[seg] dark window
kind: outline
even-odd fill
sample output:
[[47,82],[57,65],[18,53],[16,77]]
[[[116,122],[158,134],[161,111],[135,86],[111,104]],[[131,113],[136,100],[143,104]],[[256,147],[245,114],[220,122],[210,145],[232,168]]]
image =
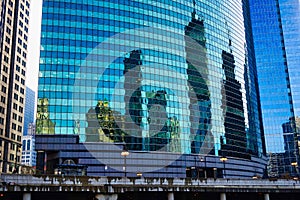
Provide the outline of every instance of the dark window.
[[1,102],[4,103],[5,103],[6,98],[2,96],[1,97]]
[[6,45],[5,47],[5,52],[8,53],[9,53],[9,49]]
[[2,86],[1,91],[4,93],[6,93],[6,87],[4,86]]
[[6,83],[7,83],[7,77],[3,75],[2,77],[2,81]]
[[9,63],[9,58],[8,57],[4,55],[4,61],[7,63]]
[[12,154],[11,153],[9,158],[12,162],[14,159],[14,155]]
[[[12,123],[12,129],[15,130],[16,130],[16,124],[14,123]],[[13,134],[14,136],[13,132],[11,136],[13,139]]]
[[18,126],[18,131],[21,132],[22,132],[22,126]]

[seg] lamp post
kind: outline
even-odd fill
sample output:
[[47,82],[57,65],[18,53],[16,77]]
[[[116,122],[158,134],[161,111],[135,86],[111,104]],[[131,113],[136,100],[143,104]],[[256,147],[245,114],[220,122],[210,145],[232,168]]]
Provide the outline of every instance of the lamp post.
[[226,176],[225,166],[225,162],[228,160],[227,157],[223,156],[220,158],[220,161],[224,162],[223,163],[223,171],[224,173],[223,178],[227,177]]
[[217,177],[217,168],[214,167],[213,170],[213,174],[215,180]]
[[292,162],[291,165],[294,169],[295,167],[295,174],[296,176],[294,177],[298,176],[298,172],[297,169],[298,165],[297,162]]
[[136,174],[138,178],[141,178],[142,176],[142,172],[137,172]]
[[104,176],[106,176],[106,172],[108,168],[106,164],[104,167]]
[[206,162],[206,156],[202,157],[200,157],[200,161],[203,162],[204,162],[204,178],[207,179],[207,174],[206,167],[207,169]]
[[198,175],[196,163],[196,157],[194,157],[194,166],[191,167],[191,177],[197,179],[198,177]]
[[126,167],[127,169],[126,162],[126,158],[129,154],[129,151],[127,151],[125,144],[122,153],[121,151],[121,156],[125,157],[124,158],[124,166],[123,170],[124,170],[125,177],[127,177],[127,171]]

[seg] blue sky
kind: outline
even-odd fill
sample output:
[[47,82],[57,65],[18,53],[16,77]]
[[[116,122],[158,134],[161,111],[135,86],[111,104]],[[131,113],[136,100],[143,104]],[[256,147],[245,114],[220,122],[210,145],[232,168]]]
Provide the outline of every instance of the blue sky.
[[33,0],[31,1],[30,12],[29,32],[28,53],[27,69],[26,82],[26,86],[27,86],[35,91],[37,91],[38,78],[39,58],[40,39],[41,19],[42,4],[42,0]]

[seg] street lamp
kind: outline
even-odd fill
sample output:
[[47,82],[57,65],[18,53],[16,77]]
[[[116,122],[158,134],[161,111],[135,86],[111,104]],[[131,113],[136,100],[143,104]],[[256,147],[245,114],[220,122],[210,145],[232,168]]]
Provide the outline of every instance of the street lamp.
[[215,180],[217,177],[217,168],[213,168],[213,174]]
[[207,179],[207,174],[206,167],[207,169],[206,162],[206,156],[202,157],[200,157],[200,161],[203,162],[204,162],[204,178]]
[[254,180],[260,179],[259,178],[259,177],[256,173],[252,178]]
[[106,172],[108,168],[108,166],[106,164],[104,167],[104,176],[106,176]]
[[298,163],[296,162],[292,162],[291,165],[292,166],[295,168],[295,174],[298,175],[297,166],[298,168]]
[[197,179],[198,178],[198,174],[196,161],[196,157],[194,157],[194,166],[191,167],[191,177]]
[[136,174],[138,178],[141,178],[142,176],[142,172],[137,172]]
[[124,173],[126,178],[127,176],[127,172],[126,169],[127,171],[126,166],[127,168],[126,163],[126,158],[129,154],[129,151],[127,151],[125,144],[122,153],[121,151],[121,156],[125,157],[124,158],[124,168],[123,166]]
[[225,166],[225,162],[228,160],[227,157],[223,156],[220,158],[220,161],[224,162],[223,163],[223,167],[224,171],[223,169],[224,173],[223,178],[227,177],[226,176]]

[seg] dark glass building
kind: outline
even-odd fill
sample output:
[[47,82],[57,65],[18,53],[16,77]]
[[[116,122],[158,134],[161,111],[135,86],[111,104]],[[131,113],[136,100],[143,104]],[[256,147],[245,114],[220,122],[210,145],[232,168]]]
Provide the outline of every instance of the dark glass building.
[[251,16],[255,51],[256,57],[262,113],[267,152],[272,158],[275,155],[282,155],[278,157],[284,160],[277,161],[282,166],[275,166],[280,169],[276,176],[285,175],[294,175],[295,171],[294,163],[299,163],[299,147],[298,143],[299,127],[298,117],[299,115],[299,68],[296,63],[299,63],[299,53],[300,31],[299,24],[300,20],[299,11],[299,1],[293,0],[289,1],[283,0],[270,0],[264,1],[250,0]]
[[[175,177],[198,176],[205,170],[209,176],[249,177],[257,174],[262,175],[265,166],[263,134],[261,127],[256,70],[252,41],[252,35],[246,32],[251,31],[248,2],[226,1],[185,1],[181,0],[169,1],[137,1],[133,0],[89,1],[68,0],[54,1],[48,0],[43,3],[38,103],[36,148],[39,152],[37,168],[43,171],[53,172],[55,167],[71,159],[75,164],[88,166],[87,171],[88,175],[100,175],[121,176],[124,170],[126,175],[132,176],[138,171],[146,172],[146,176]],[[220,161],[220,156],[228,158],[226,165]]]

